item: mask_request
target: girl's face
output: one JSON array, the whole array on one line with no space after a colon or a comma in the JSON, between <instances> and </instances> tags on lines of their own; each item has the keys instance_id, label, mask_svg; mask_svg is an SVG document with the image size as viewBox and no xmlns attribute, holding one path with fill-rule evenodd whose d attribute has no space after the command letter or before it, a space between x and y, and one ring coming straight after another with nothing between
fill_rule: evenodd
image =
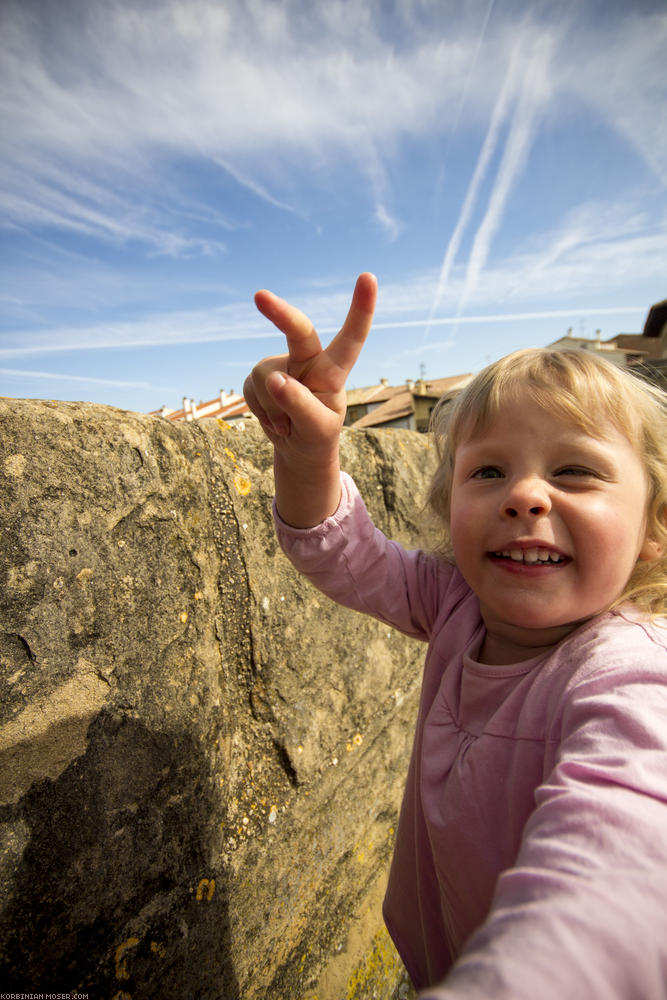
<instances>
[{"instance_id":1,"label":"girl's face","mask_svg":"<svg viewBox=\"0 0 667 1000\"><path fill-rule=\"evenodd\" d=\"M559 642L583 622L606 609L621 595L638 559L655 557L654 546L646 540L647 479L643 466L631 443L606 419L599 424L600 436L595 438L560 416L553 415L526 397L506 404L489 425L463 439L456 450L451 495L451 538L457 566L479 599L487 634L480 658L486 663L510 663L529 658Z\"/></svg>"}]
</instances>

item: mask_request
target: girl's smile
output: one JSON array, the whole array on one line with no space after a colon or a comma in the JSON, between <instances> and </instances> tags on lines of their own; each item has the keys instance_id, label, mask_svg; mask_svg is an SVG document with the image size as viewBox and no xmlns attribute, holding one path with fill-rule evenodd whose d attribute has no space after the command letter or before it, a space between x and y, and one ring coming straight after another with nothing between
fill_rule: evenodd
<instances>
[{"instance_id":1,"label":"girl's smile","mask_svg":"<svg viewBox=\"0 0 667 1000\"><path fill-rule=\"evenodd\" d=\"M531 540L524 547L522 543L514 541L502 551L489 553L489 558L505 561L505 569L511 572L527 572L531 570L548 569L564 565L570 559L551 547L536 541Z\"/></svg>"},{"instance_id":2,"label":"girl's smile","mask_svg":"<svg viewBox=\"0 0 667 1000\"><path fill-rule=\"evenodd\" d=\"M648 487L642 463L628 439L606 418L599 422L600 437L591 435L572 423L543 409L527 397L505 404L500 413L483 428L464 439L456 450L451 500L451 535L456 563L478 598L488 634L481 654L486 662L508 663L528 658L558 642L584 621L607 609L621 595L638 558L652 558L645 528Z\"/></svg>"}]
</instances>

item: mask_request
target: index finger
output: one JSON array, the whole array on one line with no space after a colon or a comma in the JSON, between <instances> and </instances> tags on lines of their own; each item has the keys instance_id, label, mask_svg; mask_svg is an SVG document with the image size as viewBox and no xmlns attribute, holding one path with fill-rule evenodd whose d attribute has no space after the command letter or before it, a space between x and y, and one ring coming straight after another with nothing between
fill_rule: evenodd
<instances>
[{"instance_id":1,"label":"index finger","mask_svg":"<svg viewBox=\"0 0 667 1000\"><path fill-rule=\"evenodd\" d=\"M260 312L276 326L286 336L290 362L300 366L322 352L321 343L312 323L306 315L283 299L267 290L259 290L255 296L255 303Z\"/></svg>"},{"instance_id":2,"label":"index finger","mask_svg":"<svg viewBox=\"0 0 667 1000\"><path fill-rule=\"evenodd\" d=\"M358 277L355 287L350 308L340 331L325 350L329 360L347 375L355 364L371 328L377 296L377 280L373 274L366 272Z\"/></svg>"}]
</instances>

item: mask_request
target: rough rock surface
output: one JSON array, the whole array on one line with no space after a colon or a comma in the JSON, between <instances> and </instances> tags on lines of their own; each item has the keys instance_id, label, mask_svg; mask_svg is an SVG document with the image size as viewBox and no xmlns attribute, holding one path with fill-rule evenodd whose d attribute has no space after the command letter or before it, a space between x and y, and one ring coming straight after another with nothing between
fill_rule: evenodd
<instances>
[{"instance_id":1,"label":"rough rock surface","mask_svg":"<svg viewBox=\"0 0 667 1000\"><path fill-rule=\"evenodd\" d=\"M255 425L238 432L211 420L183 425L94 405L0 400L1 574L0 613L0 980L5 991L74 991L109 1000L264 1000L358 1000L409 996L405 976L382 925L380 906L411 743L424 648L369 619L336 607L296 575L276 546L269 512L272 483L270 448ZM345 432L343 466L354 475L379 526L404 542L416 544L421 530L417 510L433 460L425 436L399 432Z\"/></svg>"}]
</instances>

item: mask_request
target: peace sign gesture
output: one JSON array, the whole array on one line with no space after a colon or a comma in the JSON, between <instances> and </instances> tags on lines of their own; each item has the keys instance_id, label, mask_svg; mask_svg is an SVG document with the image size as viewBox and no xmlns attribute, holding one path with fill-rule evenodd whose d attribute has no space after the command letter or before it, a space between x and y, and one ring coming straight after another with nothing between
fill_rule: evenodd
<instances>
[{"instance_id":1,"label":"peace sign gesture","mask_svg":"<svg viewBox=\"0 0 667 1000\"><path fill-rule=\"evenodd\" d=\"M255 366L244 384L244 397L274 446L274 465L276 476L276 498L279 511L285 520L299 528L316 524L334 512L339 502L338 441L346 410L345 381L359 355L370 329L376 300L377 282L373 275L364 272L357 280L348 314L339 332L324 350L312 323L301 311L264 289L254 298L258 309L285 334L289 353L264 359Z\"/></svg>"}]
</instances>

